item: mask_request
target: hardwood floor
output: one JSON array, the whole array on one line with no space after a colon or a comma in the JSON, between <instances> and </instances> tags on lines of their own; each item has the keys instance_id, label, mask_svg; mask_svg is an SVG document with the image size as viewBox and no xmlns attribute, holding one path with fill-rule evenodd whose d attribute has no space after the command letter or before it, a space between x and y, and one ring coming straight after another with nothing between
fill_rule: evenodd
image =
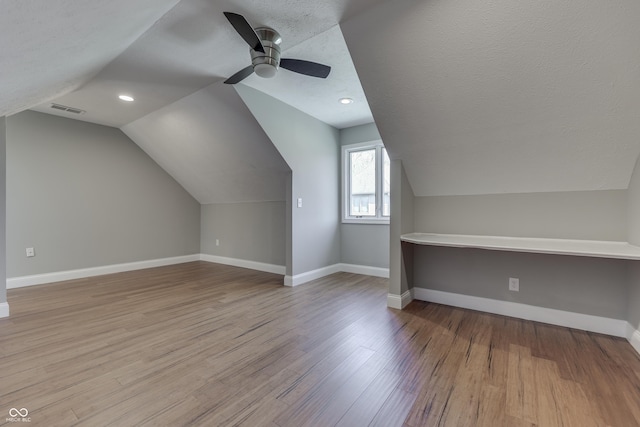
<instances>
[{"instance_id":1,"label":"hardwood floor","mask_svg":"<svg viewBox=\"0 0 640 427\"><path fill-rule=\"evenodd\" d=\"M281 286L281 276L202 262L172 266L8 291L12 317L0 320L0 425L26 425L8 421L10 408L28 408L32 426L164 426L192 425L301 426L629 426L640 425L640 359L625 340L601 335L416 301L402 311L386 308L387 280L341 273L293 289Z\"/></svg>"}]
</instances>

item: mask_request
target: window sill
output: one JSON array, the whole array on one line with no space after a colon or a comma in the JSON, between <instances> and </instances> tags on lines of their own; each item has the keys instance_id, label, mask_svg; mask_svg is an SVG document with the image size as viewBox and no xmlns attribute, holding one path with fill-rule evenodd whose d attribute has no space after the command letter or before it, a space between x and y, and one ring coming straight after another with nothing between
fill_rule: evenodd
<instances>
[{"instance_id":1,"label":"window sill","mask_svg":"<svg viewBox=\"0 0 640 427\"><path fill-rule=\"evenodd\" d=\"M359 224L382 225L389 225L390 222L389 219L382 219L374 218L376 219L368 218L343 218L342 221L343 224Z\"/></svg>"}]
</instances>

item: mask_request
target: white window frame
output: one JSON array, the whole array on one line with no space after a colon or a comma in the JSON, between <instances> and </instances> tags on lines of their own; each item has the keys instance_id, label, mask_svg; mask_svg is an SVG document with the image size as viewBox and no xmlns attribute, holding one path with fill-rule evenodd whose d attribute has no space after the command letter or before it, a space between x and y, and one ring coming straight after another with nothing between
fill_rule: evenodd
<instances>
[{"instance_id":1,"label":"white window frame","mask_svg":"<svg viewBox=\"0 0 640 427\"><path fill-rule=\"evenodd\" d=\"M385 148L381 140L374 140L374 141L352 144L342 146L342 223L367 224L389 224L390 220L389 216L385 217L382 214L384 196L383 191L383 161L382 150ZM349 214L351 180L350 171L350 152L369 150L376 149L376 216L353 216Z\"/></svg>"}]
</instances>

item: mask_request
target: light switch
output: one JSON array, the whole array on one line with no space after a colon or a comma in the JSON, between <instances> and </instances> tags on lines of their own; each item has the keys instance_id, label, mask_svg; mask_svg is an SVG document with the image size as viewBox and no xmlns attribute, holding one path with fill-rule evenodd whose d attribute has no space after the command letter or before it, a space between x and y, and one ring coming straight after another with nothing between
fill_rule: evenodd
<instances>
[{"instance_id":1,"label":"light switch","mask_svg":"<svg viewBox=\"0 0 640 427\"><path fill-rule=\"evenodd\" d=\"M302 208L303 204L303 202L302 198L298 198L297 201L297 206L298 208Z\"/></svg>"}]
</instances>

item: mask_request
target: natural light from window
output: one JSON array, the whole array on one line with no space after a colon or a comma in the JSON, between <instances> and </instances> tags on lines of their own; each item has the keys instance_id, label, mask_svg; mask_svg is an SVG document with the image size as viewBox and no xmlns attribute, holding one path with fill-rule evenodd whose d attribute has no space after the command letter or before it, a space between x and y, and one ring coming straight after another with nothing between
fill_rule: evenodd
<instances>
[{"instance_id":1,"label":"natural light from window","mask_svg":"<svg viewBox=\"0 0 640 427\"><path fill-rule=\"evenodd\" d=\"M372 143L351 145L343 147L343 155L344 208L343 222L369 222L388 223L390 212L390 161L385 148L380 141Z\"/></svg>"}]
</instances>

